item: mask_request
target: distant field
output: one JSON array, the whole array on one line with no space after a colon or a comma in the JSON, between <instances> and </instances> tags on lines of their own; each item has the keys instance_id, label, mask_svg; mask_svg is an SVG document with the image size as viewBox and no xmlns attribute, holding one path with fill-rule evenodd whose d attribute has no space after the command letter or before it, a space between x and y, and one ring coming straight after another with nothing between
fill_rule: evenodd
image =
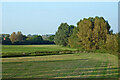
<instances>
[{"instance_id":1,"label":"distant field","mask_svg":"<svg viewBox=\"0 0 120 80\"><path fill-rule=\"evenodd\" d=\"M58 55L40 56L21 57L5 58L2 59L3 73L2 71L3 78L80 78L78 77L83 78L117 78L118 76L118 60L117 56L112 55L108 54L92 53L83 53L79 54L70 54Z\"/></svg>"},{"instance_id":2,"label":"distant field","mask_svg":"<svg viewBox=\"0 0 120 80\"><path fill-rule=\"evenodd\" d=\"M40 51L53 51L66 50L75 50L75 49L64 47L56 45L2 45L2 51L3 53L7 53L20 52L27 52Z\"/></svg>"},{"instance_id":3,"label":"distant field","mask_svg":"<svg viewBox=\"0 0 120 80\"><path fill-rule=\"evenodd\" d=\"M45 55L50 54L58 54L56 53L54 52L56 51L61 51L68 50L72 51L73 50L77 50L75 49L69 48L56 45L2 45L2 56L16 56L31 55L37 55L35 54L40 55L42 55L47 54ZM53 52L55 53L48 53L49 51L52 52ZM39 53L41 54L36 54ZM43 52L45 53L42 53Z\"/></svg>"}]
</instances>

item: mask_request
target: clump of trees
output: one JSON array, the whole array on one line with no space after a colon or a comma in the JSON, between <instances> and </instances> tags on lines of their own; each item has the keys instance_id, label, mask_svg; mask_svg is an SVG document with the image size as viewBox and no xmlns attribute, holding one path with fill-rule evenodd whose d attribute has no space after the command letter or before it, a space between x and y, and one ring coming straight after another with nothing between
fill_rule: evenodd
<instances>
[{"instance_id":1,"label":"clump of trees","mask_svg":"<svg viewBox=\"0 0 120 80\"><path fill-rule=\"evenodd\" d=\"M27 35L27 36L22 34L22 32L18 31L17 33L15 32L14 31L11 35L7 34L2 34L0 37L1 41L2 39L2 44L5 45L13 45L11 44L18 45L25 45L38 44L54 44L54 42L55 41L51 40L51 38L47 40L43 40L42 36L40 35L29 35L31 34ZM50 38L52 36L51 34ZM54 37L54 36L53 35L53 37ZM49 38L49 37L48 36L48 38Z\"/></svg>"},{"instance_id":2,"label":"clump of trees","mask_svg":"<svg viewBox=\"0 0 120 80\"><path fill-rule=\"evenodd\" d=\"M81 20L77 23L77 27L73 26L71 27L66 23L62 23L59 27L57 33L56 31L55 39L55 43L59 45L68 46L72 47L73 48L77 48L87 50L96 50L101 49L101 50L103 49L111 51L118 51L118 34L113 34L112 32L114 31L110 30L110 26L108 22L109 21L107 21L102 17L98 17L96 16L95 18L91 17L87 18L85 18L82 20Z\"/></svg>"},{"instance_id":3,"label":"clump of trees","mask_svg":"<svg viewBox=\"0 0 120 80\"><path fill-rule=\"evenodd\" d=\"M54 39L55 35L52 35L49 37L48 38L49 41L53 41L54 43Z\"/></svg>"},{"instance_id":4,"label":"clump of trees","mask_svg":"<svg viewBox=\"0 0 120 80\"><path fill-rule=\"evenodd\" d=\"M38 44L43 42L42 36L38 35L33 35L35 36L29 37L26 38L26 42L32 44Z\"/></svg>"},{"instance_id":5,"label":"clump of trees","mask_svg":"<svg viewBox=\"0 0 120 80\"><path fill-rule=\"evenodd\" d=\"M84 18L84 19L77 22L77 27L76 27L73 25L69 25L66 23L61 23L55 35L52 35L48 37L48 34L47 37L45 36L42 37L41 35L27 35L29 36L24 35L20 32L15 33L14 31L10 36L9 34L5 35L2 35L2 38L0 36L0 40L1 38L3 44L54 44L55 41L55 44L65 46L69 46L73 48L76 48L84 50L105 50L117 52L119 51L120 53L120 50L118 50L119 46L118 45L120 41L120 33L116 33L115 35L111 29L110 31L110 26L108 22L102 17L98 17L96 16L95 18L91 17L87 18ZM42 38L44 37L45 39Z\"/></svg>"},{"instance_id":6,"label":"clump of trees","mask_svg":"<svg viewBox=\"0 0 120 80\"><path fill-rule=\"evenodd\" d=\"M9 39L10 35L8 34L0 34L0 44L9 44L7 45L11 44L10 37Z\"/></svg>"},{"instance_id":7,"label":"clump of trees","mask_svg":"<svg viewBox=\"0 0 120 80\"><path fill-rule=\"evenodd\" d=\"M110 27L107 21L105 21L103 17L99 17L91 18L91 17L87 19L85 17L84 19L79 21L77 24L78 32L75 34L77 35L79 44L81 44L83 49L89 50L94 49L99 49L103 47L103 44L104 46L107 38L107 34L109 34ZM71 40L72 39L68 40L71 41ZM75 45L77 45L76 43Z\"/></svg>"},{"instance_id":8,"label":"clump of trees","mask_svg":"<svg viewBox=\"0 0 120 80\"><path fill-rule=\"evenodd\" d=\"M68 38L72 35L73 31L73 30L75 26L71 25L70 26L66 23L61 23L58 29L58 30L55 35L54 40L57 45L67 46L68 44Z\"/></svg>"},{"instance_id":9,"label":"clump of trees","mask_svg":"<svg viewBox=\"0 0 120 80\"><path fill-rule=\"evenodd\" d=\"M24 37L22 33L18 31L17 34L14 32L10 35L10 39L12 43L18 42L22 42L24 39Z\"/></svg>"}]
</instances>

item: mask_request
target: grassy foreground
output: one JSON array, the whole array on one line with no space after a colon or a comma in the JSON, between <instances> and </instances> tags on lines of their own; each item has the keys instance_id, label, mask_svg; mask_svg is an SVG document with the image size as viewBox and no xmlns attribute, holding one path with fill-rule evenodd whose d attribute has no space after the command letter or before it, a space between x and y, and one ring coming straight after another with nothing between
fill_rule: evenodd
<instances>
[{"instance_id":1,"label":"grassy foreground","mask_svg":"<svg viewBox=\"0 0 120 80\"><path fill-rule=\"evenodd\" d=\"M77 77L84 78L114 78L118 77L118 60L117 56L112 55L108 54L92 53L82 53L80 54L70 54L58 55L40 56L19 57L7 58L2 58L2 64L3 68L2 77L5 78L79 78Z\"/></svg>"}]
</instances>

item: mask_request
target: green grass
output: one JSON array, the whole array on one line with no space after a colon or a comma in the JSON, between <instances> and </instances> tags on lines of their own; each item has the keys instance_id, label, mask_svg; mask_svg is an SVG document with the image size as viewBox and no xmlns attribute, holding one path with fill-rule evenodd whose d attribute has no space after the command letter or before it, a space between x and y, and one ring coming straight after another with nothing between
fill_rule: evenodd
<instances>
[{"instance_id":1,"label":"green grass","mask_svg":"<svg viewBox=\"0 0 120 80\"><path fill-rule=\"evenodd\" d=\"M2 52L5 53L11 53L15 52L13 53L20 52L27 52L40 51L54 51L67 50L75 50L75 49L64 47L56 45L2 45Z\"/></svg>"},{"instance_id":2,"label":"green grass","mask_svg":"<svg viewBox=\"0 0 120 80\"><path fill-rule=\"evenodd\" d=\"M60 54L56 52L59 51L76 51L76 49L69 48L56 45L2 45L2 56L7 56L11 58L2 58L2 77L5 78L79 78L77 77L84 78L114 78L118 77L118 58L116 55L112 55L107 53L79 53L71 54L53 55L49 55L52 54ZM47 55L45 56L28 56L30 55ZM26 56L27 54L27 57L15 57L16 56ZM14 57L10 57L10 56L14 56ZM50 53L51 52L53 53Z\"/></svg>"},{"instance_id":3,"label":"green grass","mask_svg":"<svg viewBox=\"0 0 120 80\"><path fill-rule=\"evenodd\" d=\"M84 78L117 78L118 76L118 60L117 56L109 54L107 54L101 53L103 54L97 53L78 53L74 54L70 54L58 55L40 56L36 56L22 57L2 58L2 67L3 65L2 72L3 70L2 74L3 78L79 78L77 77Z\"/></svg>"},{"instance_id":4,"label":"green grass","mask_svg":"<svg viewBox=\"0 0 120 80\"><path fill-rule=\"evenodd\" d=\"M16 56L21 56L36 55L44 55L55 54L59 54L55 51L61 51L68 50L72 51L77 49L67 48L69 47L64 47L56 45L2 45L2 56L4 57L8 57L13 56L11 57ZM52 53L47 53L50 52Z\"/></svg>"}]
</instances>

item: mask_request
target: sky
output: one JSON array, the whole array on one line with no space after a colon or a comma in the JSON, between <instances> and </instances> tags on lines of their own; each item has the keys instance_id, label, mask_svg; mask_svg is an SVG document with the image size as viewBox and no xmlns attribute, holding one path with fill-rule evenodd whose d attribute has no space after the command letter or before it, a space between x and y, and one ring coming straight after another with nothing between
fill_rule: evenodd
<instances>
[{"instance_id":1,"label":"sky","mask_svg":"<svg viewBox=\"0 0 120 80\"><path fill-rule=\"evenodd\" d=\"M58 28L61 23L65 23L65 22L69 24L69 25L73 25L77 26L77 22L84 18L93 17L97 16L101 17L101 16L105 18L109 23L111 27L112 30L113 28L114 33L118 32L118 3L116 2L5 2L3 3L2 4L2 33L6 33L10 34L13 32L21 31L22 33L26 35L31 34L38 34L42 35L49 34L55 34Z\"/></svg>"}]
</instances>

